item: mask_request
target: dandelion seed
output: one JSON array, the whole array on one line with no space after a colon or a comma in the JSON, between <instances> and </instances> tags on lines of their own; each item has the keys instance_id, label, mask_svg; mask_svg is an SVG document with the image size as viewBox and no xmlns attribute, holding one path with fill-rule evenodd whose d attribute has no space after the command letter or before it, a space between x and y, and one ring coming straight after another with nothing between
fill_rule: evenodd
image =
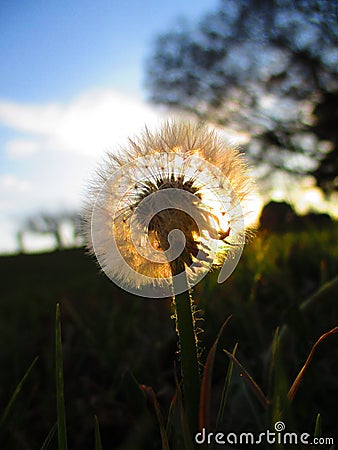
<instances>
[{"instance_id":1,"label":"dandelion seed","mask_svg":"<svg viewBox=\"0 0 338 450\"><path fill-rule=\"evenodd\" d=\"M209 131L206 126L174 121L166 123L156 134L147 130L136 140L130 140L127 146L118 153L108 153L106 160L98 171L89 191L85 216L88 247L96 256L104 272L117 284L130 292L149 297L167 297L173 294L173 284L177 294L193 286L215 266L225 267L224 263L232 258L231 264L224 273L231 273L238 257L249 233L245 221L253 191L253 184L241 154L222 140L215 131Z\"/></svg>"}]
</instances>

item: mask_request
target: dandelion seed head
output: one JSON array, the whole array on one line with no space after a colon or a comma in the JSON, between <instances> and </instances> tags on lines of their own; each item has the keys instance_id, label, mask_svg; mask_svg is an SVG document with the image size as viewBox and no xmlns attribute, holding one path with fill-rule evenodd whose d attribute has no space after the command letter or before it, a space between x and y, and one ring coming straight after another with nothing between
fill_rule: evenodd
<instances>
[{"instance_id":1,"label":"dandelion seed head","mask_svg":"<svg viewBox=\"0 0 338 450\"><path fill-rule=\"evenodd\" d=\"M98 170L89 190L85 210L87 246L96 256L104 272L117 284L130 292L149 297L166 297L173 294L173 277L184 276L191 288L213 267L222 266L223 275L233 271L229 267L224 271L226 261L233 265L249 234L245 220L254 190L244 159L237 149L229 146L215 131L211 131L204 125L173 121L166 122L158 132L152 133L147 129L139 138L132 140L118 152L107 153L106 159Z\"/></svg>"}]
</instances>

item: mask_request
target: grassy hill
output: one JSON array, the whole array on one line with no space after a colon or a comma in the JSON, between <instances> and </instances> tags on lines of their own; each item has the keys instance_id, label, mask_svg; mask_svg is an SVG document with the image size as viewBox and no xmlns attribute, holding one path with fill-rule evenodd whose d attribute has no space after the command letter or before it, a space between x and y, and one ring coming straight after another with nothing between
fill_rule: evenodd
<instances>
[{"instance_id":1,"label":"grassy hill","mask_svg":"<svg viewBox=\"0 0 338 450\"><path fill-rule=\"evenodd\" d=\"M51 253L0 257L0 415L18 383L35 357L39 356L20 393L9 416L0 429L0 449L39 449L56 421L54 359L55 337L55 306L60 302L62 327L67 424L70 450L94 449L94 414L99 418L103 449L161 449L160 436L156 421L136 383L153 386L165 418L175 389L175 364L178 360L176 338L170 300L145 299L129 295L113 284L81 248ZM198 304L204 332L200 335L203 361L225 319L231 314L232 318L224 333L216 359L213 381L213 416L216 416L222 388L229 361L221 348L230 350L239 342L237 356L268 396L273 399L284 386L289 386L301 368L314 343L324 333L338 324L337 284L329 286L338 273L338 229L336 225L321 231L295 232L257 236L246 248L234 274L223 284L217 284L217 273L210 273L194 290L194 297ZM319 346L290 409L287 426L295 431L313 433L317 413L322 414L322 435L337 436L338 350L338 335L334 335ZM265 431L272 412L264 411L239 375L235 369L221 431ZM271 382L271 346L277 326L282 331L280 359ZM48 448L57 449L57 440L55 435Z\"/></svg>"}]
</instances>

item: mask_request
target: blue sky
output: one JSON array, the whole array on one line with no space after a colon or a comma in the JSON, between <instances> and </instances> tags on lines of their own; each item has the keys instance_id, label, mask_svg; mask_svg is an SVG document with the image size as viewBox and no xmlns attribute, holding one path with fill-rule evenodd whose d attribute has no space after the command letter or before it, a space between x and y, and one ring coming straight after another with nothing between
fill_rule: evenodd
<instances>
[{"instance_id":1,"label":"blue sky","mask_svg":"<svg viewBox=\"0 0 338 450\"><path fill-rule=\"evenodd\" d=\"M206 12L216 8L218 0L173 0L169 1L143 0L101 0L97 1L33 0L2 0L0 4L0 58L2 62L0 73L0 252L16 251L15 233L26 217L36 212L78 208L82 202L85 183L106 150L113 148L129 135L135 134L147 124L157 124L163 116L163 112L145 103L146 95L144 88L145 59L150 55L152 42L158 33L167 31L183 18L192 24ZM33 249L39 246L32 236L27 236L26 247Z\"/></svg>"},{"instance_id":2,"label":"blue sky","mask_svg":"<svg viewBox=\"0 0 338 450\"><path fill-rule=\"evenodd\" d=\"M153 41L159 33L168 31L184 19L192 25L207 12L215 10L220 0L173 0L169 1L143 0L81 0L1 0L0 5L0 171L0 253L16 251L15 232L21 227L25 218L35 213L78 209L83 201L88 180L107 150L112 150L147 126L156 127L165 116L165 111L146 103L146 93L144 89L145 62L151 51ZM321 194L309 185L307 194L302 191L302 204L306 206L306 195L309 203L322 203ZM25 243L27 250L37 249L43 245L35 236L26 234ZM283 179L281 193L275 193L275 198L283 194ZM297 192L292 188L292 195L297 197ZM284 180L285 189L291 189Z\"/></svg>"},{"instance_id":3,"label":"blue sky","mask_svg":"<svg viewBox=\"0 0 338 450\"><path fill-rule=\"evenodd\" d=\"M180 18L186 18L192 21L196 20L199 16L217 5L217 0L191 0L179 1L131 0L67 1L63 0L53 1L34 0L18 1L2 0L0 8L0 27L1 31L0 52L3 63L0 75L1 97L19 101L48 101L68 99L92 86L112 87L134 93L139 92L142 84L144 59L148 52L153 38L159 32L168 30Z\"/></svg>"}]
</instances>

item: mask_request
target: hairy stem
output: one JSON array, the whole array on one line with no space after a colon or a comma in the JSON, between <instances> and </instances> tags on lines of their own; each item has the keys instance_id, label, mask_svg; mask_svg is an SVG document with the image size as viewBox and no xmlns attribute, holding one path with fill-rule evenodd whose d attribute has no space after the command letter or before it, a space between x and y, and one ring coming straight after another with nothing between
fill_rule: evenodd
<instances>
[{"instance_id":1,"label":"hairy stem","mask_svg":"<svg viewBox=\"0 0 338 450\"><path fill-rule=\"evenodd\" d=\"M176 315L176 326L179 339L180 349L181 370L183 385L184 404L191 432L194 434L198 431L198 421L200 394L200 381L197 342L194 316L193 311L193 301L187 285L187 290L181 294L175 295L174 300ZM174 279L174 290L175 288L175 276Z\"/></svg>"}]
</instances>

